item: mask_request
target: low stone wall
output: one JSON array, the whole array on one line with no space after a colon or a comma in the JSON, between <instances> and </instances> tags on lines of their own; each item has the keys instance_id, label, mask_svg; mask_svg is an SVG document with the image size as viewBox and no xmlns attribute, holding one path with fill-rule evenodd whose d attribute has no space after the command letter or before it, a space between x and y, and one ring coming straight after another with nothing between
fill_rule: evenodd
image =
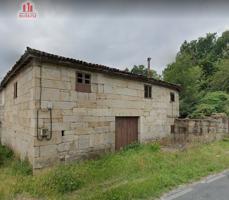
<instances>
[{"instance_id":1,"label":"low stone wall","mask_svg":"<svg viewBox=\"0 0 229 200\"><path fill-rule=\"evenodd\" d=\"M205 143L222 139L225 135L229 135L229 120L226 116L222 114L218 114L204 119L176 119L175 122L175 127L174 132L172 135L172 141L179 143L194 142L198 142Z\"/></svg>"}]
</instances>

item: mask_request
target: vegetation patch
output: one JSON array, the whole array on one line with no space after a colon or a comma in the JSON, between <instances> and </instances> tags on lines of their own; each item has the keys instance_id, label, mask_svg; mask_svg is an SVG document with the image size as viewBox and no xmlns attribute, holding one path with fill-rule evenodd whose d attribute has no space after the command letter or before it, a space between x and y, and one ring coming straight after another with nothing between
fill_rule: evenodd
<instances>
[{"instance_id":1,"label":"vegetation patch","mask_svg":"<svg viewBox=\"0 0 229 200\"><path fill-rule=\"evenodd\" d=\"M126 151L132 149L139 150L142 146L139 142L135 142L135 143L130 144L125 147L124 146L124 151Z\"/></svg>"},{"instance_id":2,"label":"vegetation patch","mask_svg":"<svg viewBox=\"0 0 229 200\"><path fill-rule=\"evenodd\" d=\"M208 92L199 102L196 106L196 109L191 115L192 118L204 118L205 116L209 116L215 113L226 113L229 117L229 94L226 93L221 91L217 91L219 92Z\"/></svg>"},{"instance_id":3,"label":"vegetation patch","mask_svg":"<svg viewBox=\"0 0 229 200\"><path fill-rule=\"evenodd\" d=\"M9 155L1 167L0 180L0 199L12 199L16 197L29 197L37 199L58 199L101 200L117 200L140 199L157 198L163 193L181 184L187 183L216 172L229 168L229 143L227 139L222 141L193 147L185 151L179 152L161 151L158 143L147 144L145 145L135 144L120 152L108 154L97 160L92 160L81 163L76 162L72 164L58 166L44 171L35 176L31 176L31 170L30 165L26 162L21 162L9 153L4 153L9 151L3 147L4 151L1 150L1 155Z\"/></svg>"},{"instance_id":4,"label":"vegetation patch","mask_svg":"<svg viewBox=\"0 0 229 200\"><path fill-rule=\"evenodd\" d=\"M5 162L13 157L13 152L8 148L4 146L0 145L0 166L4 164L4 162Z\"/></svg>"},{"instance_id":5,"label":"vegetation patch","mask_svg":"<svg viewBox=\"0 0 229 200\"><path fill-rule=\"evenodd\" d=\"M160 149L160 145L157 143L153 143L152 145L151 143L151 148L152 152L158 152Z\"/></svg>"},{"instance_id":6,"label":"vegetation patch","mask_svg":"<svg viewBox=\"0 0 229 200\"><path fill-rule=\"evenodd\" d=\"M82 184L82 182L80 178L74 172L74 168L60 166L60 167L51 172L45 177L43 181L43 185L47 185L48 190L52 190L62 194L65 193L74 191L78 189L79 189Z\"/></svg>"},{"instance_id":7,"label":"vegetation patch","mask_svg":"<svg viewBox=\"0 0 229 200\"><path fill-rule=\"evenodd\" d=\"M15 158L14 162L11 162L11 166L12 172L13 175L17 175L19 174L24 176L31 175L32 175L32 167L29 162L28 160L22 161Z\"/></svg>"},{"instance_id":8,"label":"vegetation patch","mask_svg":"<svg viewBox=\"0 0 229 200\"><path fill-rule=\"evenodd\" d=\"M182 89L180 95L180 111L182 116L199 117L206 115L210 115L214 113L218 113L225 112L229 116L227 100L225 100L225 105L222 99L228 99L229 89L229 50L228 46L229 40L229 31L224 31L221 36L217 36L216 33L209 33L205 36L192 41L184 41L176 57L175 62L169 64L163 72L163 80L182 85Z\"/></svg>"}]
</instances>

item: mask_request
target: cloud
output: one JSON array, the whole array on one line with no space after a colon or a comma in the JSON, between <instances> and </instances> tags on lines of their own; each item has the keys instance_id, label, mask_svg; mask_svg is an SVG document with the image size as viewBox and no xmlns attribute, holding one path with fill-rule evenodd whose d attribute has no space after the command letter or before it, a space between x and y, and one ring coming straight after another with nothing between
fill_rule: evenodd
<instances>
[{"instance_id":1,"label":"cloud","mask_svg":"<svg viewBox=\"0 0 229 200\"><path fill-rule=\"evenodd\" d=\"M146 58L150 56L152 59L152 67L161 73L165 66L174 60L181 44L185 40L192 40L204 35L209 32L217 32L220 34L227 29L229 29L229 13L223 11L227 8L228 4L224 4L224 8L220 9L213 8L202 3L191 5L192 9L185 9L187 5L179 6L176 4L170 7L163 4L147 4L147 2L140 4L137 3L130 7L130 1L123 4L106 4L100 7L99 5L84 4L80 2L76 3L66 3L66 7L61 3L56 3L50 1L34 1L39 15L38 19L31 21L17 19L16 14L20 6L20 2L8 5L0 15L0 42L1 46L0 51L0 64L1 76L3 76L16 61L24 51L26 46L30 46L45 51L61 55L118 68L123 69L126 67L131 67L136 64L146 64Z\"/></svg>"}]
</instances>

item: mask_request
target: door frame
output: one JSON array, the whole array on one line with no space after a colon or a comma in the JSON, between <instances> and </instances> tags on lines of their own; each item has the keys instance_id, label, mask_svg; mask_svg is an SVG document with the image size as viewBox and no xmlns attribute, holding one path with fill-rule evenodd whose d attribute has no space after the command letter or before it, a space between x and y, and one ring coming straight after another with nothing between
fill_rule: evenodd
<instances>
[{"instance_id":1,"label":"door frame","mask_svg":"<svg viewBox=\"0 0 229 200\"><path fill-rule=\"evenodd\" d=\"M117 149L117 139L116 120L118 118L136 118L137 120L137 142L141 142L140 137L140 127L141 117L139 116L115 116L115 140L114 147L115 151L117 151L120 149Z\"/></svg>"}]
</instances>

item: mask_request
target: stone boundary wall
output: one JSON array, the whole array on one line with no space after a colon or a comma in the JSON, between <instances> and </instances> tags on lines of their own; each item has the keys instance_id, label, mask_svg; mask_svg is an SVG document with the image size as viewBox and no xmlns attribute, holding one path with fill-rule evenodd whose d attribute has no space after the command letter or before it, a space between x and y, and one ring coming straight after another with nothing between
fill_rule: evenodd
<instances>
[{"instance_id":1,"label":"stone boundary wall","mask_svg":"<svg viewBox=\"0 0 229 200\"><path fill-rule=\"evenodd\" d=\"M222 139L223 137L227 135L229 136L229 118L222 114L217 114L219 115L214 115L210 117L202 119L176 119L175 122L175 129L173 134L172 135L172 141L179 143L198 142L205 143Z\"/></svg>"}]
</instances>

